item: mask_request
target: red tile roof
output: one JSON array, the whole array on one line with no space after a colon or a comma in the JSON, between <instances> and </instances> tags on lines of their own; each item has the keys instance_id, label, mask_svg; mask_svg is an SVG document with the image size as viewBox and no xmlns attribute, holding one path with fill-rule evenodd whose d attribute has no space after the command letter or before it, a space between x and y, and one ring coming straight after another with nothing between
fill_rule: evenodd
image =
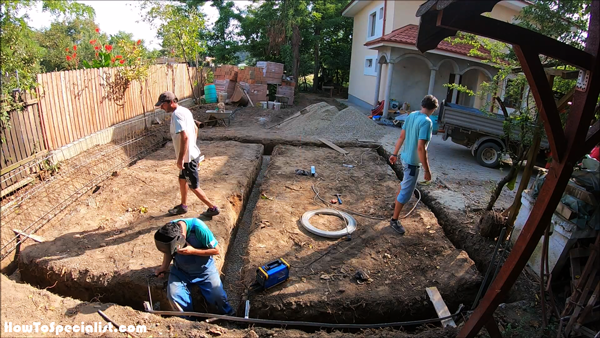
<instances>
[{"instance_id":1,"label":"red tile roof","mask_svg":"<svg viewBox=\"0 0 600 338\"><path fill-rule=\"evenodd\" d=\"M397 29L382 37L365 43L365 46L371 46L380 43L391 42L412 45L416 45L418 30L418 25L410 24ZM470 56L469 53L473 46L466 44L453 44L450 42L443 40L436 49L458 54L468 56ZM479 51L489 56L489 51L480 46ZM481 59L488 59L484 57L472 56L473 57Z\"/></svg>"}]
</instances>

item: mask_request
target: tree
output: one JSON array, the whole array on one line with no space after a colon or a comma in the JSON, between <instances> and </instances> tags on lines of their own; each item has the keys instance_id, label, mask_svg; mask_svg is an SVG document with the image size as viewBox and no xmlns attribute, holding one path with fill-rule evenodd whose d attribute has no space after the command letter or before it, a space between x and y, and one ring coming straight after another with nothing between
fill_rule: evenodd
<instances>
[{"instance_id":1,"label":"tree","mask_svg":"<svg viewBox=\"0 0 600 338\"><path fill-rule=\"evenodd\" d=\"M1 1L0 6L0 40L2 41L0 51L0 86L1 90L0 99L2 108L0 112L0 128L9 127L9 112L16 109L20 109L21 105L15 94L19 92L33 89L36 84L36 75L41 69L40 60L43 55L43 51L35 39L35 33L26 23L27 14L19 15L35 5L37 1L24 0L22 1ZM84 17L93 18L94 10L89 6L71 1L57 1L43 0L43 11L48 11L58 17Z\"/></svg>"},{"instance_id":2,"label":"tree","mask_svg":"<svg viewBox=\"0 0 600 338\"><path fill-rule=\"evenodd\" d=\"M233 1L215 0L210 4L218 10L219 16L211 30L208 37L208 54L215 58L216 64L236 64L240 61L236 54L240 51L239 39L235 30L239 28L239 24L242 20L242 14L240 10L234 6Z\"/></svg>"},{"instance_id":3,"label":"tree","mask_svg":"<svg viewBox=\"0 0 600 338\"><path fill-rule=\"evenodd\" d=\"M144 20L159 28L157 34L162 40L162 48L168 50L172 56L182 57L188 62L196 59L196 56L205 54L207 50L206 38L208 34L205 25L205 18L203 13L195 7L176 3L172 3L167 4L157 1L147 1L142 4L142 9L148 8L148 12L144 18Z\"/></svg>"}]
</instances>

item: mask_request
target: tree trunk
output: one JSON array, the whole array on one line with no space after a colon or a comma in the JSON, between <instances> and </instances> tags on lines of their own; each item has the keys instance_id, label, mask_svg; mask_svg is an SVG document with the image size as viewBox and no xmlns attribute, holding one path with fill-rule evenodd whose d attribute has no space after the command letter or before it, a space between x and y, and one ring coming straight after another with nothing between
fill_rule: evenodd
<instances>
[{"instance_id":1,"label":"tree trunk","mask_svg":"<svg viewBox=\"0 0 600 338\"><path fill-rule=\"evenodd\" d=\"M294 23L293 29L292 40L293 60L292 71L294 79L297 85L299 70L300 47L301 41L301 34L298 25Z\"/></svg>"},{"instance_id":2,"label":"tree trunk","mask_svg":"<svg viewBox=\"0 0 600 338\"><path fill-rule=\"evenodd\" d=\"M313 87L313 92L317 92L318 90L319 83L318 79L320 67L319 60L319 55L320 33L320 28L315 28L315 34L316 40L315 38L314 55L314 66Z\"/></svg>"},{"instance_id":3,"label":"tree trunk","mask_svg":"<svg viewBox=\"0 0 600 338\"><path fill-rule=\"evenodd\" d=\"M523 146L519 144L519 149L516 163L513 163L509 172L498 184L493 192L487 207L485 211L490 211L493 209L494 205L501 193L503 188L507 183L512 181L518 174L519 169L524 156Z\"/></svg>"}]
</instances>

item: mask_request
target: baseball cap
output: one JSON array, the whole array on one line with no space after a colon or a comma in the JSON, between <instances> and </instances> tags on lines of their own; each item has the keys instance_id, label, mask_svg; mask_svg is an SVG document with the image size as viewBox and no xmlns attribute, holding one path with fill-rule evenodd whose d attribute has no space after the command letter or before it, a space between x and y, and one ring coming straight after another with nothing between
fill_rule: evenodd
<instances>
[{"instance_id":1,"label":"baseball cap","mask_svg":"<svg viewBox=\"0 0 600 338\"><path fill-rule=\"evenodd\" d=\"M160 106L162 103L172 101L176 101L178 100L174 93L173 93L169 91L168 91L161 93L158 100L155 106Z\"/></svg>"}]
</instances>

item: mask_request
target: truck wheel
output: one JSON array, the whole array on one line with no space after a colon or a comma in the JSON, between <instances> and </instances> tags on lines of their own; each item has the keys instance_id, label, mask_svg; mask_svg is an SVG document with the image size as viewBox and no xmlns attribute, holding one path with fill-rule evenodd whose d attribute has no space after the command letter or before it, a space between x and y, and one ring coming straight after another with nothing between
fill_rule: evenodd
<instances>
[{"instance_id":1,"label":"truck wheel","mask_svg":"<svg viewBox=\"0 0 600 338\"><path fill-rule=\"evenodd\" d=\"M476 157L477 162L481 165L486 167L493 168L498 167L501 157L501 148L496 144L491 142L487 142L479 146L477 150Z\"/></svg>"}]
</instances>

